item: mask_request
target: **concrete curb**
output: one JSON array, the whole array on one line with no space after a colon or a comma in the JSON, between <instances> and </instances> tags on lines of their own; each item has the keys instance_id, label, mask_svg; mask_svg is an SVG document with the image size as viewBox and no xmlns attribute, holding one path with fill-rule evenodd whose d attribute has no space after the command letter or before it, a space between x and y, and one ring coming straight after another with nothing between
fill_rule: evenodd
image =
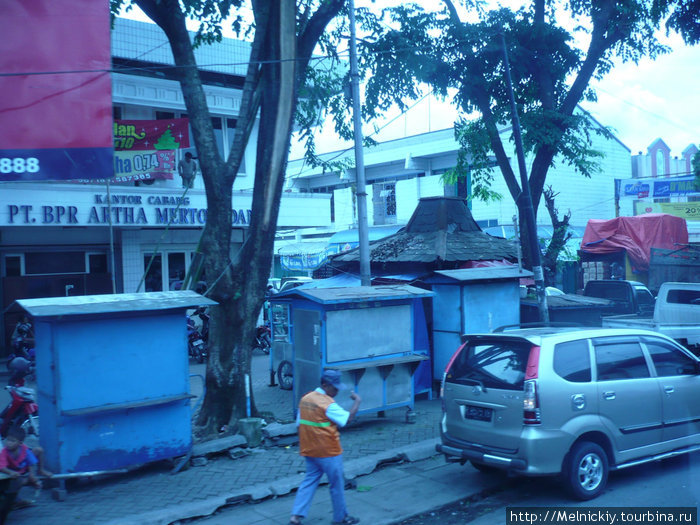
<instances>
[{"instance_id":1,"label":"concrete curb","mask_svg":"<svg viewBox=\"0 0 700 525\"><path fill-rule=\"evenodd\" d=\"M168 525L179 520L208 516L224 506L263 500L272 497L280 497L294 492L302 480L304 475L300 473L269 482L242 488L238 491L197 502L177 505L155 511L132 515L109 522L105 525L128 525L136 523L143 525ZM396 449L380 452L369 456L348 461L344 463L345 478L351 480L364 475L370 474L383 464L405 461L413 462L428 458L436 455L435 446L440 440L436 438L410 444Z\"/></svg>"}]
</instances>

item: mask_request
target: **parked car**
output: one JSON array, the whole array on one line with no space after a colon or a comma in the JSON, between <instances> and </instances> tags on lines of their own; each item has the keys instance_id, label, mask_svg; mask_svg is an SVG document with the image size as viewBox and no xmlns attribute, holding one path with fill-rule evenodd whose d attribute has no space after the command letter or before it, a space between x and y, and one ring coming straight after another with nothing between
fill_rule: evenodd
<instances>
[{"instance_id":1,"label":"parked car","mask_svg":"<svg viewBox=\"0 0 700 525\"><path fill-rule=\"evenodd\" d=\"M451 462L471 462L478 470L497 469L528 476L560 475L574 498L585 500L598 496L607 484L608 472L700 449L700 361L674 340L652 331L595 328L547 327L467 336L446 367L441 390L443 413L441 424L441 442L436 448Z\"/></svg>"},{"instance_id":2,"label":"parked car","mask_svg":"<svg viewBox=\"0 0 700 525\"><path fill-rule=\"evenodd\" d=\"M653 313L655 300L653 295L646 286L642 283L634 281L608 279L610 280L591 280L587 282L584 288L583 295L605 299L612 301L610 307L605 309L604 315L630 314L645 315L649 316Z\"/></svg>"},{"instance_id":3,"label":"parked car","mask_svg":"<svg viewBox=\"0 0 700 525\"><path fill-rule=\"evenodd\" d=\"M287 278L282 278L281 285L278 293L284 292L302 285L309 283L313 281L313 279L309 277L291 277Z\"/></svg>"},{"instance_id":4,"label":"parked car","mask_svg":"<svg viewBox=\"0 0 700 525\"><path fill-rule=\"evenodd\" d=\"M602 326L614 328L627 328L652 330L665 334L681 343L696 354L700 353L700 283L665 282L661 285L656 301L652 317L640 316L633 314L603 317Z\"/></svg>"}]
</instances>

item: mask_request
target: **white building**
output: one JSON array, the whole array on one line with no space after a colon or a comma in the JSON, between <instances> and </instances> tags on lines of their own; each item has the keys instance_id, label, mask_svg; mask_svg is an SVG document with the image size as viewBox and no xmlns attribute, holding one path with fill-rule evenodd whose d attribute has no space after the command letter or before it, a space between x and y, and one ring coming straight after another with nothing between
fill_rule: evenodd
<instances>
[{"instance_id":1,"label":"white building","mask_svg":"<svg viewBox=\"0 0 700 525\"><path fill-rule=\"evenodd\" d=\"M649 145L646 153L640 152L632 157L632 178L619 181L618 199L620 216L631 216L649 213L665 213L686 219L690 242L700 242L700 208L697 204L700 200L700 192L696 187L694 182L695 178L692 169L692 159L699 151L697 145L691 144L684 148L680 155L672 156L670 147L662 139L658 138Z\"/></svg>"},{"instance_id":2,"label":"white building","mask_svg":"<svg viewBox=\"0 0 700 525\"><path fill-rule=\"evenodd\" d=\"M421 197L440 196L467 196L468 181L446 185L441 175L456 165L458 148L453 127L381 142L373 147L364 149L364 158L368 199L368 220L370 225L406 224ZM548 174L546 186L551 186L557 194L556 204L561 214L571 211L571 224L580 235L589 219L607 219L615 217L615 179L631 176L630 150L616 138L608 139L593 134L593 148L604 153L600 172L590 178L585 178L557 157ZM303 159L297 159L289 162L287 173L287 188L292 192L319 192L332 194L332 216L336 230L355 227L357 223L354 189L354 169L328 173L319 168L308 168ZM516 208L501 174L496 172L492 189L502 195L501 201L486 203L478 201L469 202L472 214L483 229L493 234L510 236ZM354 151L350 148L322 153L322 159L338 161L346 159L354 163ZM541 235L551 234L551 222L542 200L537 217ZM505 145L512 148L509 156L514 172L518 174L517 159L512 144L507 138L511 129L507 127L502 130Z\"/></svg>"},{"instance_id":3,"label":"white building","mask_svg":"<svg viewBox=\"0 0 700 525\"><path fill-rule=\"evenodd\" d=\"M184 277L192 261L206 217L207 206L201 177L197 177L192 188L185 193L176 173L174 178L137 183L114 183L30 182L0 182L0 292L5 320L0 325L0 346L7 341L19 313L11 307L15 298L167 290ZM173 63L170 47L162 30L152 24L117 18L112 35L112 85L114 118L121 120L163 120L186 116L182 93L169 68ZM225 39L222 43L195 50L221 153L227 155L240 105L242 85L249 53L248 43ZM289 193L283 196L279 217L279 227L289 229L330 226L329 196ZM257 130L256 126L245 154L245 162L234 188L233 251L245 240L251 205ZM188 150L177 150L178 159Z\"/></svg>"}]
</instances>

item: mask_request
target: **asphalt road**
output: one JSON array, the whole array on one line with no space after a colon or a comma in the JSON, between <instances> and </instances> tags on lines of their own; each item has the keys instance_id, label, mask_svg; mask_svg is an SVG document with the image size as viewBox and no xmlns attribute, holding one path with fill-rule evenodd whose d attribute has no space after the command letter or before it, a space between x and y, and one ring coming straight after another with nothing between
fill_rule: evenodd
<instances>
[{"instance_id":1,"label":"asphalt road","mask_svg":"<svg viewBox=\"0 0 700 525\"><path fill-rule=\"evenodd\" d=\"M509 478L502 475L503 483L484 497L478 497L439 509L433 509L429 512L401 522L400 525L503 525L507 522L507 509L514 507L541 507L545 512L556 507L574 507L588 512L594 508L611 509L617 507L654 507L662 510L671 507L691 507L697 509L700 502L700 454L696 453L610 473L607 489L596 500L581 502L570 499L557 478ZM553 521L550 513L548 523L556 523L560 520ZM499 474L482 474L490 478ZM607 521L595 521L601 525ZM622 523L619 517L615 523Z\"/></svg>"}]
</instances>

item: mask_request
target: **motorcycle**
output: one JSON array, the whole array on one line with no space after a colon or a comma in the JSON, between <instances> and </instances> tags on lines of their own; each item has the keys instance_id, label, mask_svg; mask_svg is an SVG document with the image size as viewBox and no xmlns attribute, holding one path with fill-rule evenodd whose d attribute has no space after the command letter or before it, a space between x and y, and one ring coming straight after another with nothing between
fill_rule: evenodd
<instances>
[{"instance_id":1,"label":"motorcycle","mask_svg":"<svg viewBox=\"0 0 700 525\"><path fill-rule=\"evenodd\" d=\"M39 435L39 427L38 406L36 402L36 397L34 389L23 386L8 385L4 388L10 393L11 399L9 404L0 414L0 436L5 437L9 429L14 426L18 426L24 429L26 433Z\"/></svg>"},{"instance_id":2,"label":"motorcycle","mask_svg":"<svg viewBox=\"0 0 700 525\"><path fill-rule=\"evenodd\" d=\"M253 344L253 349L259 348L263 353L268 354L270 353L271 345L271 332L269 324L263 324L256 327L255 338Z\"/></svg>"},{"instance_id":3,"label":"motorcycle","mask_svg":"<svg viewBox=\"0 0 700 525\"><path fill-rule=\"evenodd\" d=\"M189 356L197 361L197 363L203 363L207 356L207 349L206 344L196 325L190 316L187 317L187 326L188 352Z\"/></svg>"},{"instance_id":4,"label":"motorcycle","mask_svg":"<svg viewBox=\"0 0 700 525\"><path fill-rule=\"evenodd\" d=\"M35 358L34 339L31 332L31 326L27 323L20 323L16 329L11 341L11 352L8 357L6 363L9 370L10 364L15 358L23 358L34 364Z\"/></svg>"},{"instance_id":5,"label":"motorcycle","mask_svg":"<svg viewBox=\"0 0 700 525\"><path fill-rule=\"evenodd\" d=\"M30 379L35 375L35 362L20 356L11 356L7 362L7 367L10 374L8 385L20 387L25 385L25 380L29 375Z\"/></svg>"}]
</instances>

